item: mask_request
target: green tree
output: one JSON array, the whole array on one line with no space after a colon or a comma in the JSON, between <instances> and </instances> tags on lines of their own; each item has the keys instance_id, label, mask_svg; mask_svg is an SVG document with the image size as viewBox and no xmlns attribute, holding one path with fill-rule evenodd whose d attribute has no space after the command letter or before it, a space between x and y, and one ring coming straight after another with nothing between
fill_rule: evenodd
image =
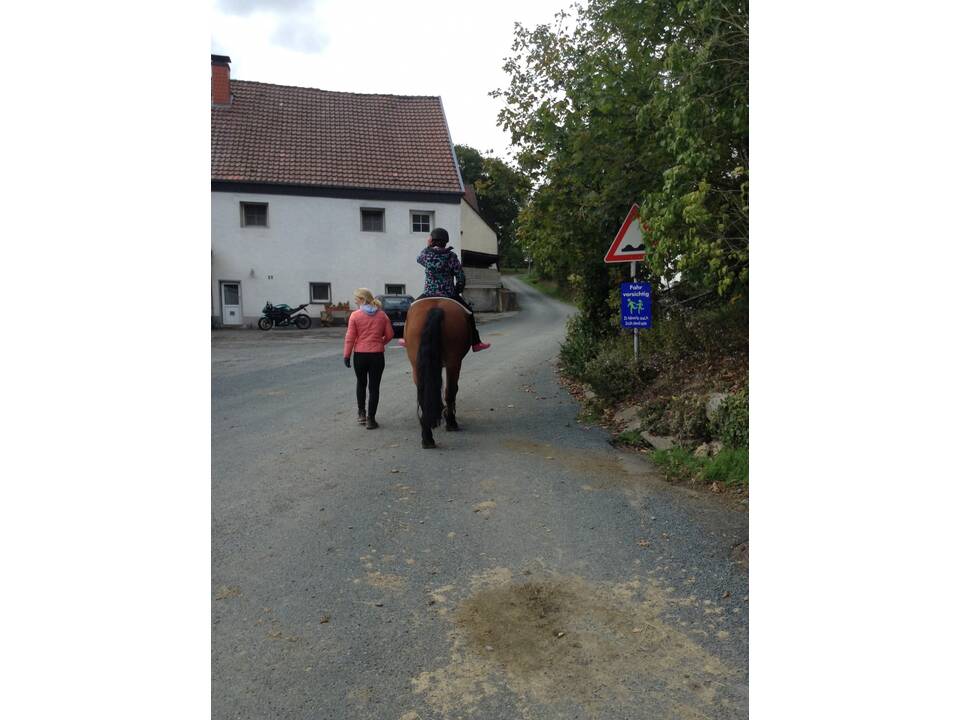
<instances>
[{"instance_id":1,"label":"green tree","mask_svg":"<svg viewBox=\"0 0 960 720\"><path fill-rule=\"evenodd\" d=\"M502 160L493 156L485 156L475 149L464 145L456 145L455 148L464 182L474 185L481 214L492 226L498 236L498 251L502 265L515 267L523 262L523 253L516 241L516 228L518 216L530 192L530 182L525 175Z\"/></svg>"},{"instance_id":2,"label":"green tree","mask_svg":"<svg viewBox=\"0 0 960 720\"><path fill-rule=\"evenodd\" d=\"M734 301L746 297L748 260L747 2L740 0L590 0L558 14L553 23L528 29L516 24L512 53L503 66L511 78L509 86L492 94L505 100L498 122L511 133L519 168L530 176L536 187L520 215L517 230L518 241L542 270L560 279L568 278L579 287L581 310L601 328L609 326L611 287L626 275L626 267L603 265L602 257L633 201L640 202L653 250L645 270L653 278L682 276L678 291L690 295L708 293L718 302Z\"/></svg>"},{"instance_id":3,"label":"green tree","mask_svg":"<svg viewBox=\"0 0 960 720\"><path fill-rule=\"evenodd\" d=\"M463 145L455 145L455 149L460 168L461 175L464 183L473 185L477 180L483 176L483 171L484 159L481 153L477 150L469 146Z\"/></svg>"}]
</instances>

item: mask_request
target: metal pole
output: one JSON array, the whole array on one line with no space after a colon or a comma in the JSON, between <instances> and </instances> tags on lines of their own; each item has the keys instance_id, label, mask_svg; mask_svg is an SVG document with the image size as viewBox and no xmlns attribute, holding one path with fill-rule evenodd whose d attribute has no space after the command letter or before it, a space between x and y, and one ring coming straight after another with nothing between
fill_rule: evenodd
<instances>
[{"instance_id":1,"label":"metal pole","mask_svg":"<svg viewBox=\"0 0 960 720\"><path fill-rule=\"evenodd\" d=\"M638 362L639 356L639 328L633 328L634 340L634 354L635 362ZM636 260L631 261L631 282L636 283Z\"/></svg>"}]
</instances>

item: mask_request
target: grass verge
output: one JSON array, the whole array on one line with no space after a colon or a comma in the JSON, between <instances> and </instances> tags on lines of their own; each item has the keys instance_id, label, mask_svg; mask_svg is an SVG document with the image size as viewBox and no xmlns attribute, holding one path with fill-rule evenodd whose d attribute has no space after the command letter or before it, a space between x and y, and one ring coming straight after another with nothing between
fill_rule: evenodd
<instances>
[{"instance_id":1,"label":"grass verge","mask_svg":"<svg viewBox=\"0 0 960 720\"><path fill-rule=\"evenodd\" d=\"M651 453L650 458L661 470L669 481L689 481L709 483L716 482L733 486L748 485L748 450L744 448L724 448L712 457L697 457L689 450L680 446L667 450L656 450Z\"/></svg>"}]
</instances>

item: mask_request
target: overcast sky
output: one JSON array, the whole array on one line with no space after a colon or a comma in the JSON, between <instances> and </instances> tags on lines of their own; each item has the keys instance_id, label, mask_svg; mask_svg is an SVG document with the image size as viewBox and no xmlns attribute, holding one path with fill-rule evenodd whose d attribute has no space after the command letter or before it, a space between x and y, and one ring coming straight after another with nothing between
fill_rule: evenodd
<instances>
[{"instance_id":1,"label":"overcast sky","mask_svg":"<svg viewBox=\"0 0 960 720\"><path fill-rule=\"evenodd\" d=\"M376 2L365 0L213 0L212 53L231 56L231 78L352 92L441 96L454 142L508 157L510 137L495 124L502 102L487 95L492 90L506 87L509 81L502 69L503 59L510 54L514 21L527 26L552 22L555 13L570 6L570 0L491 0L459 3L448 0L415 0Z\"/></svg>"}]
</instances>

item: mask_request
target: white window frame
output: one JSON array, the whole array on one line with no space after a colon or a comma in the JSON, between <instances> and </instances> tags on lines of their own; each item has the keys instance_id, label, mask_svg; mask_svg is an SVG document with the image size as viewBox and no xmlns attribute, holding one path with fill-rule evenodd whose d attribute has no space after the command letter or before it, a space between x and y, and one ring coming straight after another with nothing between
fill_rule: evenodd
<instances>
[{"instance_id":1,"label":"white window frame","mask_svg":"<svg viewBox=\"0 0 960 720\"><path fill-rule=\"evenodd\" d=\"M332 302L332 285L330 282L312 281L308 285L308 295L310 304L328 304ZM326 285L328 291L326 300L315 300L314 297L313 289L315 285Z\"/></svg>"},{"instance_id":2,"label":"white window frame","mask_svg":"<svg viewBox=\"0 0 960 720\"><path fill-rule=\"evenodd\" d=\"M410 232L413 234L417 234L428 233L436 227L435 222L435 215L434 211L420 210L410 210ZM425 230L419 230L414 228L414 216L418 216L417 215L426 216L428 217L429 227Z\"/></svg>"},{"instance_id":3,"label":"white window frame","mask_svg":"<svg viewBox=\"0 0 960 720\"><path fill-rule=\"evenodd\" d=\"M361 232L373 232L386 233L386 215L385 208L371 207L360 207L361 223ZM364 227L364 213L371 213L374 212L380 213L381 223L381 230L369 230Z\"/></svg>"},{"instance_id":4,"label":"white window frame","mask_svg":"<svg viewBox=\"0 0 960 720\"><path fill-rule=\"evenodd\" d=\"M269 227L269 203L265 202L241 201L240 204L240 217L241 227L253 227L264 228ZM246 208L249 206L262 206L264 209L264 222L262 225L256 224L248 224L246 221Z\"/></svg>"},{"instance_id":5,"label":"white window frame","mask_svg":"<svg viewBox=\"0 0 960 720\"><path fill-rule=\"evenodd\" d=\"M385 283L385 295L406 295L406 285L402 283ZM398 287L402 289L402 292L396 293L391 293L388 288L393 287Z\"/></svg>"}]
</instances>

